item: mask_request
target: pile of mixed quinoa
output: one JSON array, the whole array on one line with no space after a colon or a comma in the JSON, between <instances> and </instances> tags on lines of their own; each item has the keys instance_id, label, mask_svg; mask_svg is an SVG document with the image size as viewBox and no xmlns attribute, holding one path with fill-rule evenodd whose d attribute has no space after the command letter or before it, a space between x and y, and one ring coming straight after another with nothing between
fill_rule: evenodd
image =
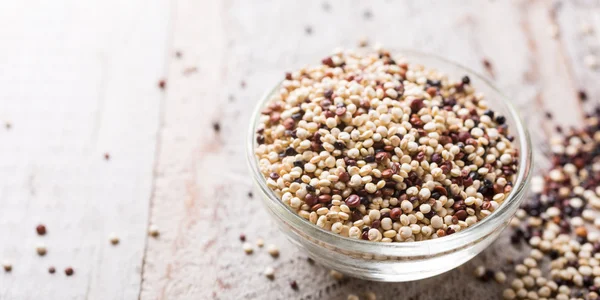
<instances>
[{"instance_id":1,"label":"pile of mixed quinoa","mask_svg":"<svg viewBox=\"0 0 600 300\"><path fill-rule=\"evenodd\" d=\"M346 237L381 242L397 242L418 241L446 236L465 229L491 214L500 206L511 191L519 157L518 149L514 148L505 117L488 108L484 95L475 92L467 75L458 80L449 78L436 70L412 63L401 56L397 57L384 50L377 50L367 54L350 51L337 51L318 65L307 67L285 75L285 79L271 97L261 116L256 134L256 155L267 184L282 201L311 223Z\"/></svg>"},{"instance_id":2,"label":"pile of mixed quinoa","mask_svg":"<svg viewBox=\"0 0 600 300\"><path fill-rule=\"evenodd\" d=\"M508 274L513 278L510 282L510 286L502 292L505 299L600 299L600 235L597 229L600 225L598 210L600 206L600 109L596 109L594 113L585 117L585 128L572 131L564 136L560 135L551 140L551 160L552 166L545 176L533 178L531 190L533 195L517 213L517 217L510 223L515 228L510 242L520 247L522 241L527 242L532 249L528 257L514 266L514 271ZM476 275L484 279L489 276L482 265Z\"/></svg>"}]
</instances>

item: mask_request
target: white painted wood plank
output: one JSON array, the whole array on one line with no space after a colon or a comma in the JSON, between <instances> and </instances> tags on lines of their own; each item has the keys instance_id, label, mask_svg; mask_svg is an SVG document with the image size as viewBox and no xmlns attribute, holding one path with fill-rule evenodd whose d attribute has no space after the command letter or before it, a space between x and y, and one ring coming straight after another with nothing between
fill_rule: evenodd
<instances>
[{"instance_id":1,"label":"white painted wood plank","mask_svg":"<svg viewBox=\"0 0 600 300\"><path fill-rule=\"evenodd\" d=\"M306 63L318 61L336 46L354 47L361 35L390 47L417 49L442 55L494 78L498 85L520 108L527 119L536 141L545 141L547 130L540 129L546 107L556 108L571 121L578 115L573 84L563 84L569 61L559 56L561 45L547 33L552 21L549 4L543 1L461 1L457 3L425 1L414 2L312 1L229 1L221 3L178 0L175 14L172 51L181 50L184 58L172 61L169 67L169 82L157 169L157 175L151 218L161 229L161 238L149 242L143 278L142 299L309 299L345 299L348 294L371 290L384 299L400 295L404 298L437 299L442 295L465 299L486 299L500 291L500 286L492 284L483 286L474 282L471 273L472 267L486 258L492 258L496 265L505 265L501 255L517 256L518 251L506 245L509 236L504 235L497 245L465 266L437 277L414 283L396 284L372 283L353 279L341 284L334 282L323 268L307 264L303 253L288 242L269 219L259 200L246 196L252 185L246 168L244 142L250 112L262 93L283 77L283 72ZM275 261L262 249L249 256L244 254L237 236L244 232L251 243L260 237L281 247L281 257ZM276 280L268 281L261 273L267 264L276 267ZM301 291L295 292L287 285L290 280L298 281ZM493 72L486 71L482 63L484 58L492 62ZM182 70L196 65L198 73L185 75ZM221 122L221 133L212 132L213 121ZM306 27L312 28L312 34L306 34Z\"/></svg>"},{"instance_id":2,"label":"white painted wood plank","mask_svg":"<svg viewBox=\"0 0 600 300\"><path fill-rule=\"evenodd\" d=\"M560 40L564 47L565 56L570 66L570 73L573 74L574 84L578 89L586 92L589 100L581 105L582 113L591 109L600 104L600 85L596 84L600 81L600 64L596 68L589 67L585 63L585 57L589 55L596 57L600 63L600 5L597 1L585 0L578 1L568 1L557 7L555 19L561 30ZM590 26L590 32L585 32L582 28Z\"/></svg>"},{"instance_id":3,"label":"white painted wood plank","mask_svg":"<svg viewBox=\"0 0 600 300\"><path fill-rule=\"evenodd\" d=\"M147 220L161 98L162 94L156 85L165 65L169 10L168 1L66 1L54 2L29 0L5 2L0 5L0 124L0 258L12 261L14 271L7 273L0 269L0 299L133 299L138 298L143 251L145 244ZM48 254L40 258L35 252L35 246L40 241L48 246ZM118 233L122 243L113 247L107 239L110 232ZM38 223L46 223L48 234L42 237L36 235L35 228ZM75 275L67 278L62 270L69 265L75 269ZM51 275L47 270L50 265L56 266L57 274ZM11 130L4 130L5 121L12 124ZM105 161L104 152L110 152L110 161Z\"/></svg>"}]
</instances>

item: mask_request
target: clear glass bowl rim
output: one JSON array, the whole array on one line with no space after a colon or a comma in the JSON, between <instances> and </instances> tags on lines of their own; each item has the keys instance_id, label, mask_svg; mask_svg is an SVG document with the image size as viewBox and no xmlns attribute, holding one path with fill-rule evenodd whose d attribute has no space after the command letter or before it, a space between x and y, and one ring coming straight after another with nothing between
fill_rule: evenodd
<instances>
[{"instance_id":1,"label":"clear glass bowl rim","mask_svg":"<svg viewBox=\"0 0 600 300\"><path fill-rule=\"evenodd\" d=\"M411 58L424 58L437 60L463 70L465 74L486 85L500 97L496 101L504 103L516 127L512 131L516 130L520 156L517 177L512 190L508 197L499 208L487 217L466 229L445 237L421 241L382 243L349 238L321 228L309 222L293 211L280 200L266 184L266 180L258 168L258 161L255 156L254 151L256 144L256 130L262 109L269 100L271 95L278 90L282 81L278 82L273 88L267 90L256 105L251 117L251 124L247 139L247 159L254 182L260 189L263 195L275 205L269 208L275 208L282 219L304 232L308 236L325 243L334 245L338 248L379 255L391 255L408 257L428 255L417 250L443 248L442 244L447 244L453 250L483 239L492 232L502 226L502 224L512 217L510 213L515 206L519 206L526 190L527 184L531 176L531 168L533 160L530 136L521 118L512 104L504 94L488 79L467 67L434 54L408 49L392 49L388 51L393 55L402 55L409 59L409 64ZM490 224L496 224L492 227L486 225ZM437 69L443 73L443 69Z\"/></svg>"}]
</instances>

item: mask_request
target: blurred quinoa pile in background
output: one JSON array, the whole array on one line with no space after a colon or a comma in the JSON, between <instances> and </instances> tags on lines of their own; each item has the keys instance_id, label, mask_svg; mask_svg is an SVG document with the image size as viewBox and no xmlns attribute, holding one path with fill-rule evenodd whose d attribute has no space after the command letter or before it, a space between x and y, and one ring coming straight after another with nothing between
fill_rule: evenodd
<instances>
[{"instance_id":1,"label":"blurred quinoa pile in background","mask_svg":"<svg viewBox=\"0 0 600 300\"><path fill-rule=\"evenodd\" d=\"M531 248L529 256L514 266L514 270L509 275L514 278L509 282L510 286L503 293L504 299L600 299L600 236L598 230L600 223L598 212L600 208L600 107L593 114L585 116L585 128L573 131L563 136L557 136L550 141L550 159L552 166L543 176L532 179L530 198L517 213L511 224L514 228L510 241L519 247L524 240ZM493 272L480 267L475 274L482 279L487 279Z\"/></svg>"},{"instance_id":2,"label":"blurred quinoa pile in background","mask_svg":"<svg viewBox=\"0 0 600 300\"><path fill-rule=\"evenodd\" d=\"M271 96L261 115L256 137L256 155L267 185L287 205L311 223L346 237L381 242L417 241L441 237L463 230L491 214L500 206L511 191L520 153L513 146L505 117L488 108L484 95L477 93L469 77L452 79L439 72L392 55L384 49L366 53L339 50L316 65L285 74L285 79Z\"/></svg>"}]
</instances>

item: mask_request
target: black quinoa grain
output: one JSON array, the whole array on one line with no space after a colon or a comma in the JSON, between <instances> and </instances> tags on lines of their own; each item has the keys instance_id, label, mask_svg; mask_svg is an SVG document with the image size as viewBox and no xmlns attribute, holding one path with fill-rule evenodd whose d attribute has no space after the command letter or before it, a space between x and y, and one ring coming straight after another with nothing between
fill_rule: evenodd
<instances>
[{"instance_id":1,"label":"black quinoa grain","mask_svg":"<svg viewBox=\"0 0 600 300\"><path fill-rule=\"evenodd\" d=\"M469 76L466 75L462 77L462 80L461 80L463 84L470 84L470 80Z\"/></svg>"},{"instance_id":2,"label":"black quinoa grain","mask_svg":"<svg viewBox=\"0 0 600 300\"><path fill-rule=\"evenodd\" d=\"M505 117L501 115L498 115L496 118L496 122L500 125L504 124L506 121Z\"/></svg>"}]
</instances>

